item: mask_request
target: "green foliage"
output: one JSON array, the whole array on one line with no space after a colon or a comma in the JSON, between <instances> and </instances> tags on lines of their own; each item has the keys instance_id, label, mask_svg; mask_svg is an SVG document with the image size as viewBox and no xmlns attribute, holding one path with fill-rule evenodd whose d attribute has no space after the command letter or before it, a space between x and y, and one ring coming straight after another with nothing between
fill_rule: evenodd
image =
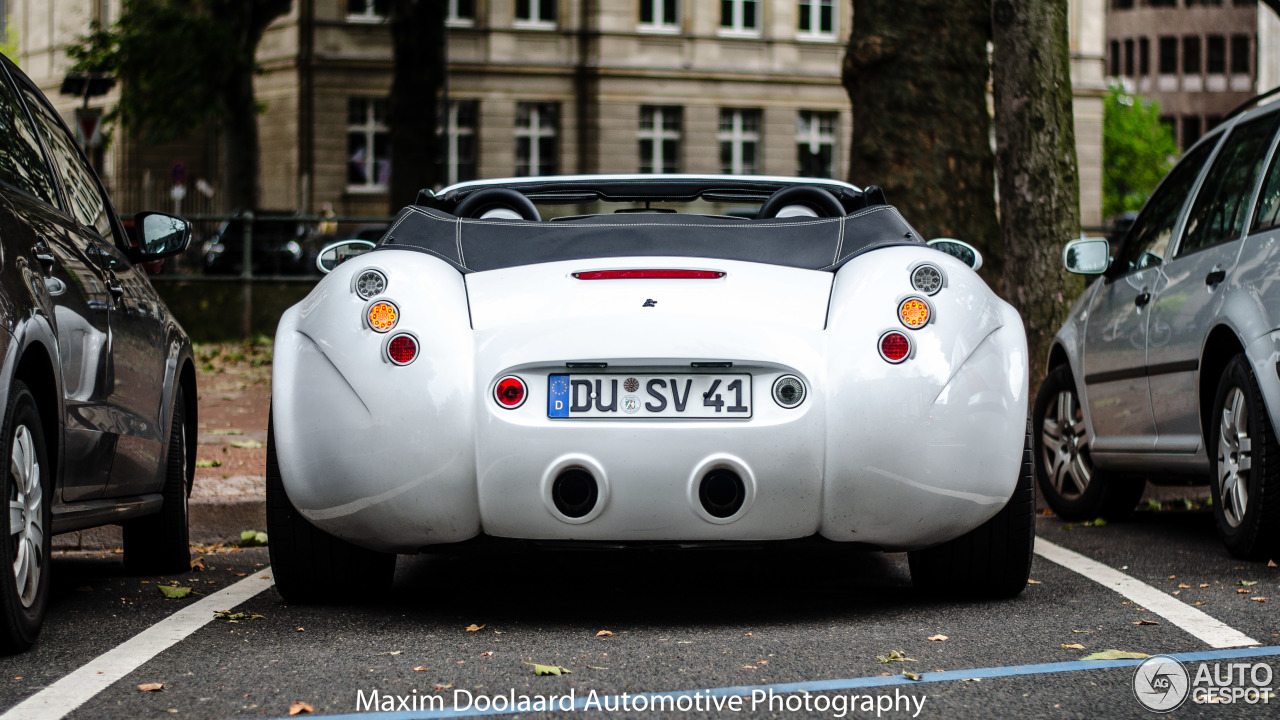
<instances>
[{"instance_id":1,"label":"green foliage","mask_svg":"<svg viewBox=\"0 0 1280 720\"><path fill-rule=\"evenodd\" d=\"M106 118L110 121L118 120L133 136L145 142L167 142L211 120L217 120L227 115L223 91L246 60L238 56L231 28L202 11L203 4L177 0L128 0L117 22L105 28L95 23L89 33L67 49L75 71L115 74L121 84L121 99L118 107Z\"/></svg>"},{"instance_id":2,"label":"green foliage","mask_svg":"<svg viewBox=\"0 0 1280 720\"><path fill-rule=\"evenodd\" d=\"M1113 87L1105 100L1103 137L1103 157L1104 163L1103 186L1104 196L1103 213L1106 218L1122 212L1139 210L1160 181L1171 168L1180 151L1170 129L1160 121L1158 104L1125 93L1120 87Z\"/></svg>"},{"instance_id":3,"label":"green foliage","mask_svg":"<svg viewBox=\"0 0 1280 720\"><path fill-rule=\"evenodd\" d=\"M16 32L12 25L8 25L4 36L0 38L0 53L2 53L12 61L17 62L18 45L18 41Z\"/></svg>"}]
</instances>

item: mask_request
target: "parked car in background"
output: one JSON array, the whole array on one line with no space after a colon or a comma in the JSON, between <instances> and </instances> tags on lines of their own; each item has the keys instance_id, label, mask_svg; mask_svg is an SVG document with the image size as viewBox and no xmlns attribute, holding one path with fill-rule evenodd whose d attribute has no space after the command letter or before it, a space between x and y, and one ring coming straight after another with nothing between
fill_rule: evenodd
<instances>
[{"instance_id":1,"label":"parked car in background","mask_svg":"<svg viewBox=\"0 0 1280 720\"><path fill-rule=\"evenodd\" d=\"M56 112L30 80L5 58L0 66L0 320L5 332L0 334L0 456L7 465L0 487L9 504L0 538L5 570L0 571L0 651L21 651L36 641L49 596L51 539L54 534L111 523L124 525L124 561L131 571L172 574L189 570L187 499L193 478L196 434L196 387L190 340L156 293L140 266L183 251L190 241L191 229L185 220L160 213L138 213L138 243L132 244L98 178Z\"/></svg>"},{"instance_id":2,"label":"parked car in background","mask_svg":"<svg viewBox=\"0 0 1280 720\"><path fill-rule=\"evenodd\" d=\"M913 581L927 591L985 597L1011 597L1024 589L1031 562L1035 503L1030 465L1026 342L1021 318L972 271L980 256L955 240L931 247L878 192L820 179L642 175L529 178L460 183L403 210L377 244L355 238L329 247L319 258L328 274L305 301L284 313L276 333L267 469L269 547L278 591L290 602L373 596L391 581L395 555L497 538L597 547L728 545L804 539L909 553ZM753 203L751 218L724 216L723 211Z\"/></svg>"},{"instance_id":3,"label":"parked car in background","mask_svg":"<svg viewBox=\"0 0 1280 720\"><path fill-rule=\"evenodd\" d=\"M1076 240L1064 248L1064 264L1069 271L1101 276L1083 294L1054 340L1048 362L1049 371L1035 403L1037 471L1041 491L1054 511L1068 520L1121 515L1132 511L1147 482L1208 482L1218 531L1231 554L1247 558L1280 557L1280 449L1274 433L1280 414L1280 154L1276 150L1280 105L1256 107L1229 119L1190 149L1166 177L1133 222L1114 258L1103 239Z\"/></svg>"},{"instance_id":4,"label":"parked car in background","mask_svg":"<svg viewBox=\"0 0 1280 720\"><path fill-rule=\"evenodd\" d=\"M313 272L316 250L311 240L315 228L301 220L295 211L260 210L255 212L252 224L252 248L253 274L258 275L301 275ZM243 244L246 229L251 225L242 215L222 223L214 236L204 244L204 273L212 275L240 275L242 268Z\"/></svg>"}]
</instances>

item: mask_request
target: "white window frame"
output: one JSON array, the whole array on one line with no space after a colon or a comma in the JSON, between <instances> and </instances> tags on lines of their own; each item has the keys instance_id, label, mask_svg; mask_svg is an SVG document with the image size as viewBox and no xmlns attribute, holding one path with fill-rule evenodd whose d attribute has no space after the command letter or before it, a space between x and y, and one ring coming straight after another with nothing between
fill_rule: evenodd
<instances>
[{"instance_id":1,"label":"white window frame","mask_svg":"<svg viewBox=\"0 0 1280 720\"><path fill-rule=\"evenodd\" d=\"M722 24L718 25L718 34L722 36L757 38L761 36L761 28L763 24L763 3L758 0L729 0L732 4L732 23L729 27ZM755 8L755 27L744 27L744 7L746 3L752 3Z\"/></svg>"},{"instance_id":2,"label":"white window frame","mask_svg":"<svg viewBox=\"0 0 1280 720\"><path fill-rule=\"evenodd\" d=\"M763 121L763 114L761 110L752 108L721 108L721 121L726 113L733 113L730 130L718 130L717 139L719 144L730 143L731 149L731 159L727 174L736 175L759 174L762 144L760 130L750 131L744 129L744 121L746 113L754 113L757 117L757 128ZM744 166L743 150L747 141L755 144L755 166L749 173ZM721 170L726 170L722 165Z\"/></svg>"},{"instance_id":3,"label":"white window frame","mask_svg":"<svg viewBox=\"0 0 1280 720\"><path fill-rule=\"evenodd\" d=\"M354 12L351 9L353 0L348 0L347 6L348 12L346 18L349 22L372 23L379 23L387 21L387 15L376 12L376 0L363 0L365 6L363 10Z\"/></svg>"},{"instance_id":4,"label":"white window frame","mask_svg":"<svg viewBox=\"0 0 1280 720\"><path fill-rule=\"evenodd\" d=\"M474 27L476 23L476 19L473 13L473 17L459 17L458 12L459 0L448 0L446 20L446 26L453 28L467 28ZM478 10L477 5L480 0L472 0L472 11L474 14Z\"/></svg>"},{"instance_id":5,"label":"white window frame","mask_svg":"<svg viewBox=\"0 0 1280 720\"><path fill-rule=\"evenodd\" d=\"M840 7L836 0L798 0L797 11L801 17L805 14L809 15L810 31L801 31L797 21L797 39L804 40L831 41L837 39L839 23L839 11ZM821 12L823 7L830 7L832 27L828 30L822 30L821 25Z\"/></svg>"},{"instance_id":6,"label":"white window frame","mask_svg":"<svg viewBox=\"0 0 1280 720\"><path fill-rule=\"evenodd\" d=\"M653 22L646 23L640 18L637 27L638 31L652 33L679 33L682 29L682 13L681 0L652 0L653 6ZM665 11L667 5L674 5L676 21L668 24L664 19L667 13Z\"/></svg>"},{"instance_id":7,"label":"white window frame","mask_svg":"<svg viewBox=\"0 0 1280 720\"><path fill-rule=\"evenodd\" d=\"M801 146L808 146L809 152L816 155L823 146L829 146L831 150L831 167L828 177L834 177L837 172L839 124L840 122L839 113L835 111L809 110L800 110L797 115L797 132L796 136L797 152L797 175L801 174L798 151ZM832 126L829 132L824 132L821 127L821 119L832 118Z\"/></svg>"},{"instance_id":8,"label":"white window frame","mask_svg":"<svg viewBox=\"0 0 1280 720\"><path fill-rule=\"evenodd\" d=\"M542 164L541 151L539 140L546 138L558 138L559 128L559 112L557 108L556 116L549 123L545 123L542 117L541 107L552 103L531 101L527 103L518 103L529 105L530 126L520 126L518 118L519 112L517 108L517 123L515 127L515 136L517 145L515 154L516 162L515 175L522 177L540 177L540 168ZM520 175L519 164L520 160L519 143L522 138L527 138L529 142L528 171L527 175ZM555 158L555 165L559 167L559 158Z\"/></svg>"},{"instance_id":9,"label":"white window frame","mask_svg":"<svg viewBox=\"0 0 1280 720\"><path fill-rule=\"evenodd\" d=\"M478 103L478 100L455 100L449 102L449 109L446 122L446 159L447 185L452 185L460 182L459 174L460 154L459 150L460 138L466 136L475 138L478 133L478 128L474 125L465 126L459 124L459 110L462 103ZM472 146L478 148L478 143Z\"/></svg>"},{"instance_id":10,"label":"white window frame","mask_svg":"<svg viewBox=\"0 0 1280 720\"><path fill-rule=\"evenodd\" d=\"M351 125L348 111L347 136L356 133L364 133L367 152L367 156L362 160L367 180L364 184L351 184L348 179L347 188L348 193L373 193L386 192L389 188L389 183L379 183L376 152L376 137L380 134L386 134L389 142L389 126L384 122L377 122L374 111L375 103L385 99L370 97L350 97L347 103L356 100L366 103L363 123ZM351 163L352 159L348 157L346 162ZM387 163L392 161L388 156Z\"/></svg>"},{"instance_id":11,"label":"white window frame","mask_svg":"<svg viewBox=\"0 0 1280 720\"><path fill-rule=\"evenodd\" d=\"M647 159L651 167L648 173L680 172L680 157L682 150L682 109L677 106L641 106L641 119L647 111L652 112L653 120L652 127L646 129L642 124L638 127L637 136L638 143L647 140L652 142L652 155ZM675 141L677 150L677 161L675 169L668 171L664 166L663 142ZM647 173L643 168L646 158L642 157L638 172ZM674 118L674 122L668 122Z\"/></svg>"},{"instance_id":12,"label":"white window frame","mask_svg":"<svg viewBox=\"0 0 1280 720\"><path fill-rule=\"evenodd\" d=\"M543 2L556 2L556 0L528 0L530 11L530 18L524 19L516 16L514 20L513 26L520 29L552 30L556 28L557 24L556 20L547 21L540 18L542 6ZM512 0L514 9L517 4L514 0ZM558 5L555 11L559 11Z\"/></svg>"}]
</instances>

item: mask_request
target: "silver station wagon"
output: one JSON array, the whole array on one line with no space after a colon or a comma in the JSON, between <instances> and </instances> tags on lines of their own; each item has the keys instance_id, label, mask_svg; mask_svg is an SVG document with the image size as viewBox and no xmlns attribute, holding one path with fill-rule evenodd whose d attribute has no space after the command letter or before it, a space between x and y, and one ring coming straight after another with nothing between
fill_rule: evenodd
<instances>
[{"instance_id":1,"label":"silver station wagon","mask_svg":"<svg viewBox=\"0 0 1280 720\"><path fill-rule=\"evenodd\" d=\"M1239 111L1190 149L1162 182L1113 253L1105 239L1081 239L1066 245L1063 262L1070 272L1101 275L1082 295L1051 346L1047 375L1034 407L1038 484L1052 510L1066 519L1123 516L1133 510L1148 480L1158 483L1210 482L1215 521L1228 551L1239 557L1263 559L1280 555L1280 454L1275 435L1280 403L1280 154L1277 150L1280 103Z\"/></svg>"}]
</instances>

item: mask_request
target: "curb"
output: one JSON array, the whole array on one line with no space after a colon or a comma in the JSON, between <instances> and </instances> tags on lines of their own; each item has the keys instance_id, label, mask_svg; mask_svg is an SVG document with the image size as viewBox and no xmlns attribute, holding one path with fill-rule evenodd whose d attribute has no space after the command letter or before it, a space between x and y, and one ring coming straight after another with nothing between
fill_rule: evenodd
<instances>
[{"instance_id":1,"label":"curb","mask_svg":"<svg viewBox=\"0 0 1280 720\"><path fill-rule=\"evenodd\" d=\"M193 500L189 502L190 542L199 544L238 543L241 531L249 529L266 530L265 499L260 496L247 496L242 499L228 501L208 502ZM52 541L54 551L115 549L122 546L122 531L120 525L109 525L56 535Z\"/></svg>"}]
</instances>

